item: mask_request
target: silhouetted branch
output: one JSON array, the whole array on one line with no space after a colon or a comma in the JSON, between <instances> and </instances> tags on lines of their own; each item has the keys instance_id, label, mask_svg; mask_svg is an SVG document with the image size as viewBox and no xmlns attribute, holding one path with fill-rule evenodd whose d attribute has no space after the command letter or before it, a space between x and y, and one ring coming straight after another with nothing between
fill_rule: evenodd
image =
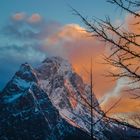
<instances>
[{"instance_id":1,"label":"silhouetted branch","mask_svg":"<svg viewBox=\"0 0 140 140\"><path fill-rule=\"evenodd\" d=\"M92 37L96 37L97 38L101 41L103 41L106 45L110 46L110 50L111 54L108 54L110 55L104 57L105 63L111 65L117 69L117 71L115 72L110 71L107 75L108 77L112 77L116 79L123 78L123 77L128 78L132 82L129 84L134 83L139 83L140 85L140 63L136 63L140 61L140 44L137 40L138 37L140 37L140 35L136 34L133 32L128 31L122 27L124 26L122 25L120 25L116 27L112 24L110 18L108 17L104 20L94 17L91 23L91 21L81 15L77 10L73 9L73 10L75 14L76 15L80 17L87 27L87 32L91 34ZM134 11L130 11L132 5L140 6L138 2L134 1L135 2L132 2L128 0L108 0L113 4L115 4L120 7L128 10L135 16L140 17L140 15L138 13ZM129 7L124 5L127 3L128 4L129 2Z\"/></svg>"}]
</instances>

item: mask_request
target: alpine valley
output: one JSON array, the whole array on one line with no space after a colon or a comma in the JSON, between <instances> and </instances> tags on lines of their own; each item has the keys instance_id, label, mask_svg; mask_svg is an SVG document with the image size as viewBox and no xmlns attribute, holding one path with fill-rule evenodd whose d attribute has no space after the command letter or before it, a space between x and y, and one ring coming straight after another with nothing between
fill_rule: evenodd
<instances>
[{"instance_id":1,"label":"alpine valley","mask_svg":"<svg viewBox=\"0 0 140 140\"><path fill-rule=\"evenodd\" d=\"M27 63L21 65L19 69L12 78L7 84L0 94L0 140L90 140L91 120L91 110L89 104L91 99L90 92L90 86L84 83L82 79L73 69L70 63L66 60L60 57L49 57L44 60L40 65L34 68ZM101 109L97 100L93 93L93 104L90 106L94 106L92 119L93 121L93 135L95 140L140 140L140 129L137 128L126 123L123 123L111 118L107 117Z\"/></svg>"}]
</instances>

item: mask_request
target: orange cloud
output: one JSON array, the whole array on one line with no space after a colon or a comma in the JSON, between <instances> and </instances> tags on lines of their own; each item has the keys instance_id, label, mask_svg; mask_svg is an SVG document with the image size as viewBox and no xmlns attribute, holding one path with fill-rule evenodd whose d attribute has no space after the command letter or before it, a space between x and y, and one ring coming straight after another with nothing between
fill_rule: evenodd
<instances>
[{"instance_id":1,"label":"orange cloud","mask_svg":"<svg viewBox=\"0 0 140 140\"><path fill-rule=\"evenodd\" d=\"M115 108L112 108L114 109L110 111L108 115L116 114L121 113L132 113L139 112L140 108L140 100L131 99L132 95L131 97L128 93L125 93L121 94L122 99ZM115 101L116 103L116 99L112 97L112 99L104 106L104 110L106 110L110 107L108 106L112 106Z\"/></svg>"},{"instance_id":2,"label":"orange cloud","mask_svg":"<svg viewBox=\"0 0 140 140\"><path fill-rule=\"evenodd\" d=\"M72 63L75 70L77 72L81 75L86 82L89 82L89 74L85 71L89 71L90 67L90 61L92 56L93 58L93 71L95 84L94 87L95 93L98 98L102 97L103 95L115 85L115 82L111 82L111 81L103 77L102 74L107 70L113 68L111 67L112 66L100 64L103 63L102 54L105 53L106 49L104 43L102 43L98 41L94 38L89 35L85 30L85 29L76 24L71 24L65 26L61 28L55 33L49 37L44 41L44 47L43 49L53 55L59 55L64 57L68 59Z\"/></svg>"},{"instance_id":3,"label":"orange cloud","mask_svg":"<svg viewBox=\"0 0 140 140\"><path fill-rule=\"evenodd\" d=\"M29 23L37 23L41 21L42 19L42 17L37 13L32 14L28 19L27 19Z\"/></svg>"},{"instance_id":4,"label":"orange cloud","mask_svg":"<svg viewBox=\"0 0 140 140\"><path fill-rule=\"evenodd\" d=\"M26 16L27 15L23 12L19 12L21 13L14 13L16 14L12 15L12 19L17 20L17 21L24 20Z\"/></svg>"},{"instance_id":5,"label":"orange cloud","mask_svg":"<svg viewBox=\"0 0 140 140\"><path fill-rule=\"evenodd\" d=\"M75 70L77 72L81 75L86 82L89 82L89 76L90 64L91 56L93 59L93 70L94 92L100 101L104 100L104 103L102 104L101 105L104 110L106 110L115 102L121 97L122 97L122 99L118 106L113 109L108 115L111 115L115 113L137 111L136 105L138 105L138 102L129 98L131 97L127 95L121 90L125 87L122 82L118 81L112 81L112 79L106 78L102 75L104 74L108 71L113 70L111 71L117 70L113 67L108 65L101 64L104 62L102 56L103 53L108 53L108 50L103 42L99 42L96 38L91 37L85 30L85 29L76 24L70 24L61 28L56 32L47 38L44 42L44 46L42 49L52 55L58 55L67 58L72 63ZM125 79L122 80L126 81Z\"/></svg>"},{"instance_id":6,"label":"orange cloud","mask_svg":"<svg viewBox=\"0 0 140 140\"><path fill-rule=\"evenodd\" d=\"M140 17L136 17L132 15L128 15L126 18L126 19L128 30L136 34L139 34L140 32Z\"/></svg>"},{"instance_id":7,"label":"orange cloud","mask_svg":"<svg viewBox=\"0 0 140 140\"><path fill-rule=\"evenodd\" d=\"M29 17L26 13L22 12L18 12L20 13L16 13L12 15L12 19L16 21L20 21L24 20L24 21L32 24L33 23L37 23L42 21L42 18L40 14L36 13L34 13L30 16Z\"/></svg>"},{"instance_id":8,"label":"orange cloud","mask_svg":"<svg viewBox=\"0 0 140 140\"><path fill-rule=\"evenodd\" d=\"M121 97L122 99L120 103L109 113L109 115L118 114L128 113L127 114L127 115L132 113L133 116L133 113L139 112L140 108L139 99L132 99L133 95L131 94L136 93L137 93L137 91L129 92L124 92L123 89L125 88L129 89L130 88L134 88L136 86L137 88L137 85L133 84L132 85L128 85L127 82L130 80L126 79L122 79L126 82L123 82L127 84L123 85L123 83L120 83L118 86L122 86L122 87L118 89L121 90L117 92L120 94L109 96L109 98L106 103L101 106L106 110L111 106L117 99ZM140 19L139 17L135 17L131 15L128 15L126 18L126 22L124 26L123 27L125 30L132 33L131 35L135 35L133 34L139 35L140 33ZM135 58L136 59L130 60L127 62L125 63L134 64L131 67L132 70L134 71L139 64L140 64L139 59ZM140 48L139 47L132 44L130 44L129 47L131 50L137 52L137 53L140 52ZM140 44L140 39L138 36L135 40L136 43L139 44ZM115 93L115 89L117 89L117 88L117 84L113 90L114 90L113 92L111 89L110 94ZM137 71L139 74L140 70ZM105 94L106 98L107 98L107 93L106 96ZM138 93L139 95L139 92Z\"/></svg>"}]
</instances>

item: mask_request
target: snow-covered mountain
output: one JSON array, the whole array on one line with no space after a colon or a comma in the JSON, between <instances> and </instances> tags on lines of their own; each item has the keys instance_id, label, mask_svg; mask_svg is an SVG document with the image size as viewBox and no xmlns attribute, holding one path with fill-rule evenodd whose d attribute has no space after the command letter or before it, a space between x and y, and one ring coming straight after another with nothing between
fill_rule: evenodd
<instances>
[{"instance_id":1,"label":"snow-covered mountain","mask_svg":"<svg viewBox=\"0 0 140 140\"><path fill-rule=\"evenodd\" d=\"M84 83L81 77L76 73L74 71L71 65L65 60L59 57L52 57L50 58L46 58L37 68L33 68L27 63L21 65L20 69L16 73L3 90L0 96L0 139L5 140L8 138L8 140L23 139L51 140L55 140L67 139L71 137L80 137L76 139L89 139L90 125L91 116L90 115L90 86ZM134 140L140 139L140 130L127 124L124 124L112 119L106 117L103 112L99 106L98 101L93 93L93 104L94 108L93 113L93 120L94 138L101 140L109 140L107 139L116 140Z\"/></svg>"}]
</instances>

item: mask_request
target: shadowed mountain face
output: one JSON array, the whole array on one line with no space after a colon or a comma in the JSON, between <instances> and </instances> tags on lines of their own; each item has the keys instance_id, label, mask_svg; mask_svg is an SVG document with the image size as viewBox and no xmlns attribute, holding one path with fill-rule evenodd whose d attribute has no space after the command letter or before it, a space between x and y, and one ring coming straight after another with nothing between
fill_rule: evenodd
<instances>
[{"instance_id":1,"label":"shadowed mountain face","mask_svg":"<svg viewBox=\"0 0 140 140\"><path fill-rule=\"evenodd\" d=\"M1 107L0 114L0 139L3 140L47 140L58 140L70 138L74 138L76 137L84 140L85 139L89 139L89 136L83 131L71 125L61 117L56 109L52 104L46 93L40 88L38 84L38 80L34 71L28 64L24 64L7 85L3 91L0 96L0 109Z\"/></svg>"},{"instance_id":2,"label":"shadowed mountain face","mask_svg":"<svg viewBox=\"0 0 140 140\"><path fill-rule=\"evenodd\" d=\"M20 69L19 69L0 94L0 140L41 140L57 140L80 139L86 140L90 139L89 135L90 129L90 122L91 118L90 113L90 108L86 102L90 102L90 86L86 85L78 74L75 73L71 65L65 60L59 57L52 57L44 60L37 68L33 68L27 63L21 65ZM93 97L93 105L96 107L93 111L93 120L94 138L101 140L109 140L107 139L116 140L122 139L131 140L140 139L140 131L133 127L105 117L99 106L98 102L94 94Z\"/></svg>"}]
</instances>

